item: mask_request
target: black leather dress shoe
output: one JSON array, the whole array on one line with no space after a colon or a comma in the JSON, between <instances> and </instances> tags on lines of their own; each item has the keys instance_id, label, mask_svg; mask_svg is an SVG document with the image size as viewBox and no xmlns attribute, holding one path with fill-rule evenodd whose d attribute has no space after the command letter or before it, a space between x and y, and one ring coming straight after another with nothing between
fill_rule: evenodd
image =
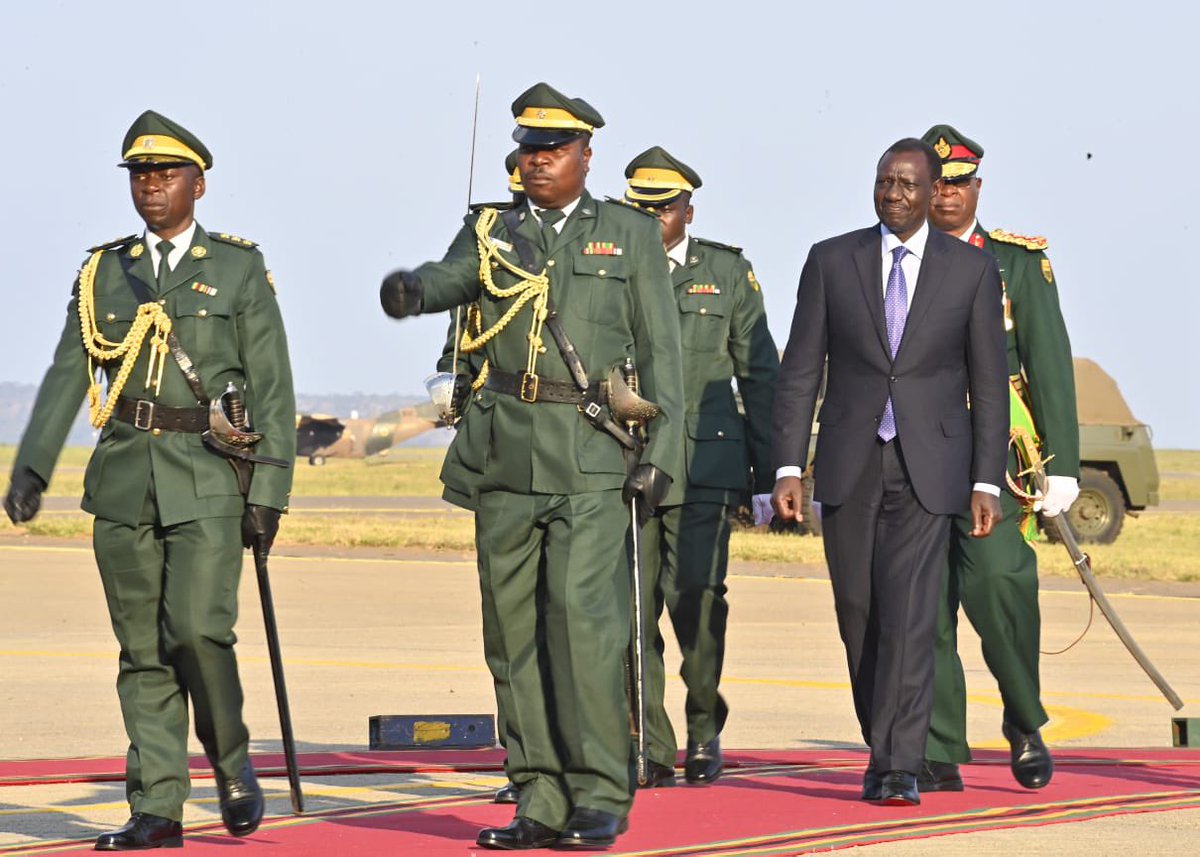
<instances>
[{"instance_id":1,"label":"black leather dress shoe","mask_svg":"<svg viewBox=\"0 0 1200 857\"><path fill-rule=\"evenodd\" d=\"M628 820L603 811L577 807L572 813L555 844L555 848L590 848L605 847L613 845L618 835L628 830Z\"/></svg>"},{"instance_id":2,"label":"black leather dress shoe","mask_svg":"<svg viewBox=\"0 0 1200 857\"><path fill-rule=\"evenodd\" d=\"M1037 729L1032 733L1023 733L1016 727L1005 721L1002 727L1003 734L1010 744L1011 752L1011 770L1018 783L1028 789L1038 789L1044 787L1051 781L1054 762Z\"/></svg>"},{"instance_id":3,"label":"black leather dress shoe","mask_svg":"<svg viewBox=\"0 0 1200 857\"><path fill-rule=\"evenodd\" d=\"M882 790L882 778L878 771L869 763L864 774L861 800L869 802L879 801Z\"/></svg>"},{"instance_id":4,"label":"black leather dress shoe","mask_svg":"<svg viewBox=\"0 0 1200 857\"><path fill-rule=\"evenodd\" d=\"M501 788L497 790L493 798L493 803L498 804L517 804L519 800L519 789L513 782L509 781Z\"/></svg>"},{"instance_id":5,"label":"black leather dress shoe","mask_svg":"<svg viewBox=\"0 0 1200 857\"><path fill-rule=\"evenodd\" d=\"M230 834L241 837L250 835L258 828L264 813L264 800L251 763L247 760L239 776L227 779L217 771L216 776L221 813L224 824Z\"/></svg>"},{"instance_id":6,"label":"black leather dress shoe","mask_svg":"<svg viewBox=\"0 0 1200 857\"><path fill-rule=\"evenodd\" d=\"M104 851L145 850L163 847L172 848L183 847L182 826L180 822L144 813L133 813L127 824L118 830L100 835L95 843L95 850Z\"/></svg>"},{"instance_id":7,"label":"black leather dress shoe","mask_svg":"<svg viewBox=\"0 0 1200 857\"><path fill-rule=\"evenodd\" d=\"M508 826L497 828L486 828L480 831L477 837L477 843L480 847L497 850L524 850L545 848L554 844L559 836L559 832L532 819L518 816Z\"/></svg>"},{"instance_id":8,"label":"black leather dress shoe","mask_svg":"<svg viewBox=\"0 0 1200 857\"><path fill-rule=\"evenodd\" d=\"M917 806L921 802L918 790L916 775L905 771L893 771L886 772L882 777L880 797L878 802L884 805L901 806Z\"/></svg>"},{"instance_id":9,"label":"black leather dress shoe","mask_svg":"<svg viewBox=\"0 0 1200 857\"><path fill-rule=\"evenodd\" d=\"M685 777L687 782L691 784L709 784L715 781L723 771L723 761L720 746L719 735L707 742L699 743L688 741L685 765Z\"/></svg>"},{"instance_id":10,"label":"black leather dress shoe","mask_svg":"<svg viewBox=\"0 0 1200 857\"><path fill-rule=\"evenodd\" d=\"M923 763L921 772L917 776L918 790L923 793L934 792L962 792L964 788L958 765L954 763L931 761L927 760Z\"/></svg>"},{"instance_id":11,"label":"black leather dress shoe","mask_svg":"<svg viewBox=\"0 0 1200 857\"><path fill-rule=\"evenodd\" d=\"M648 762L647 783L638 785L639 789L671 787L676 786L676 776L674 768L654 762Z\"/></svg>"}]
</instances>

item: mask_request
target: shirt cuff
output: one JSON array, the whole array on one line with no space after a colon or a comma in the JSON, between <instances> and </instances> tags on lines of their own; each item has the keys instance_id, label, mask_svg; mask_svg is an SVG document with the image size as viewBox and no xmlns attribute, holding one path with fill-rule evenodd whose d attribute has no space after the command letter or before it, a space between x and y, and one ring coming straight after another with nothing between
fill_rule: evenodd
<instances>
[{"instance_id":1,"label":"shirt cuff","mask_svg":"<svg viewBox=\"0 0 1200 857\"><path fill-rule=\"evenodd\" d=\"M777 481L788 476L799 478L803 478L803 470L800 466L791 465L778 468L775 475Z\"/></svg>"},{"instance_id":2,"label":"shirt cuff","mask_svg":"<svg viewBox=\"0 0 1200 857\"><path fill-rule=\"evenodd\" d=\"M983 492L991 495L995 497L999 497L1001 492L999 487L988 483L975 483L973 486L973 491Z\"/></svg>"}]
</instances>

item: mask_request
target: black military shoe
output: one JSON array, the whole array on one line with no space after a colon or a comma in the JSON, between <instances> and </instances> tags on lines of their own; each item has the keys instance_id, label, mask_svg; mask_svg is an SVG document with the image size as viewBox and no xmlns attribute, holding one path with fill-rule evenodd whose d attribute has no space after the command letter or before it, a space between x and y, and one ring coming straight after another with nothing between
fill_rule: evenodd
<instances>
[{"instance_id":1,"label":"black military shoe","mask_svg":"<svg viewBox=\"0 0 1200 857\"><path fill-rule=\"evenodd\" d=\"M676 786L676 776L674 768L654 762L648 762L647 783L638 785L639 789L671 787Z\"/></svg>"},{"instance_id":2,"label":"black military shoe","mask_svg":"<svg viewBox=\"0 0 1200 857\"><path fill-rule=\"evenodd\" d=\"M916 775L905 771L892 770L885 773L882 777L880 795L877 802L885 805L900 806L917 806L921 802L918 790Z\"/></svg>"},{"instance_id":3,"label":"black military shoe","mask_svg":"<svg viewBox=\"0 0 1200 857\"><path fill-rule=\"evenodd\" d=\"M1023 733L1016 727L1005 721L1002 726L1004 737L1009 741L1011 750L1011 770L1018 783L1028 789L1040 789L1050 782L1053 772L1053 760L1038 731L1027 734Z\"/></svg>"},{"instance_id":4,"label":"black military shoe","mask_svg":"<svg viewBox=\"0 0 1200 857\"><path fill-rule=\"evenodd\" d=\"M508 781L505 786L497 790L493 798L493 803L498 804L517 804L519 800L519 789L513 782Z\"/></svg>"},{"instance_id":5,"label":"black military shoe","mask_svg":"<svg viewBox=\"0 0 1200 857\"><path fill-rule=\"evenodd\" d=\"M248 759L239 776L227 779L217 770L216 777L221 813L224 824L230 834L241 837L250 835L258 828L264 813L264 798L251 764Z\"/></svg>"},{"instance_id":6,"label":"black military shoe","mask_svg":"<svg viewBox=\"0 0 1200 857\"><path fill-rule=\"evenodd\" d=\"M145 850L163 847L172 848L183 847L182 826L180 822L148 814L134 812L125 826L115 831L99 835L94 850L105 851Z\"/></svg>"},{"instance_id":7,"label":"black military shoe","mask_svg":"<svg viewBox=\"0 0 1200 857\"><path fill-rule=\"evenodd\" d=\"M882 778L878 771L873 767L873 763L869 763L864 774L861 800L869 802L874 802L880 800L882 789Z\"/></svg>"},{"instance_id":8,"label":"black military shoe","mask_svg":"<svg viewBox=\"0 0 1200 857\"><path fill-rule=\"evenodd\" d=\"M628 821L606 812L578 807L572 813L555 844L555 848L594 848L610 846L614 844L618 835L628 830Z\"/></svg>"},{"instance_id":9,"label":"black military shoe","mask_svg":"<svg viewBox=\"0 0 1200 857\"><path fill-rule=\"evenodd\" d=\"M559 836L559 832L535 820L518 816L509 825L499 828L486 828L480 831L477 837L477 843L480 847L497 850L524 850L546 848L554 844Z\"/></svg>"},{"instance_id":10,"label":"black military shoe","mask_svg":"<svg viewBox=\"0 0 1200 857\"><path fill-rule=\"evenodd\" d=\"M922 769L917 778L918 790L923 793L934 792L962 792L964 788L958 765L954 763L931 761L927 760L922 764Z\"/></svg>"},{"instance_id":11,"label":"black military shoe","mask_svg":"<svg viewBox=\"0 0 1200 857\"><path fill-rule=\"evenodd\" d=\"M702 743L688 741L685 765L685 777L687 782L691 784L710 784L718 778L723 770L723 761L720 746L719 735L709 741Z\"/></svg>"}]
</instances>

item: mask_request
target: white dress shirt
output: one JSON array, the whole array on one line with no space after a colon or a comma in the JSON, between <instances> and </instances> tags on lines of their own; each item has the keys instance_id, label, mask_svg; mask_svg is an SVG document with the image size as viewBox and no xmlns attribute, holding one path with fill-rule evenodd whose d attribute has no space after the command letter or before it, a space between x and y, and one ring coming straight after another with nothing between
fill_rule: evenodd
<instances>
[{"instance_id":1,"label":"white dress shirt","mask_svg":"<svg viewBox=\"0 0 1200 857\"><path fill-rule=\"evenodd\" d=\"M560 234L567 220L579 204L581 197L577 197L575 200L560 209L565 216L556 223L552 224L552 228ZM540 230L542 226L541 218L538 213L543 207L536 206L531 200L526 200L532 215Z\"/></svg>"},{"instance_id":2,"label":"white dress shirt","mask_svg":"<svg viewBox=\"0 0 1200 857\"><path fill-rule=\"evenodd\" d=\"M917 231L907 241L903 241L882 223L880 223L882 263L881 288L886 299L887 284L893 263L893 252L896 247L903 245L909 250L900 263L905 277L907 306L911 308L929 233L929 224L926 220ZM777 481L787 476L802 477L803 467L796 465L786 465L777 469L776 476ZM986 483L974 483L973 491L981 491L998 497L1001 493L999 487ZM971 235L967 232L966 239Z\"/></svg>"},{"instance_id":3,"label":"white dress shirt","mask_svg":"<svg viewBox=\"0 0 1200 857\"><path fill-rule=\"evenodd\" d=\"M167 258L168 270L173 271L188 251L191 245L197 225L194 219L191 224L181 233L170 240L173 246ZM145 230L144 241L149 251L151 263L157 277L159 266L161 255L158 245L164 240L150 230Z\"/></svg>"},{"instance_id":4,"label":"white dress shirt","mask_svg":"<svg viewBox=\"0 0 1200 857\"><path fill-rule=\"evenodd\" d=\"M688 254L688 246L691 238L685 233L684 237L673 247L665 251L670 264L670 271L673 272L676 268L687 264Z\"/></svg>"}]
</instances>

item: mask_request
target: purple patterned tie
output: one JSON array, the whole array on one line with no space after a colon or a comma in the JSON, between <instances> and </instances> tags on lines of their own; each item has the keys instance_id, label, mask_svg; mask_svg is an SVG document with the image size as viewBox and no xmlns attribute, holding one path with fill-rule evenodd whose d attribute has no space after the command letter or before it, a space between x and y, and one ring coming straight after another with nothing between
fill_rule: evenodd
<instances>
[{"instance_id":1,"label":"purple patterned tie","mask_svg":"<svg viewBox=\"0 0 1200 857\"><path fill-rule=\"evenodd\" d=\"M907 302L907 285L901 262L910 251L902 245L892 249L893 261L887 283L884 301L887 332L891 355L894 361L904 331L908 307ZM889 395L879 426L878 437L885 442L893 440L898 435L891 397Z\"/></svg>"}]
</instances>

